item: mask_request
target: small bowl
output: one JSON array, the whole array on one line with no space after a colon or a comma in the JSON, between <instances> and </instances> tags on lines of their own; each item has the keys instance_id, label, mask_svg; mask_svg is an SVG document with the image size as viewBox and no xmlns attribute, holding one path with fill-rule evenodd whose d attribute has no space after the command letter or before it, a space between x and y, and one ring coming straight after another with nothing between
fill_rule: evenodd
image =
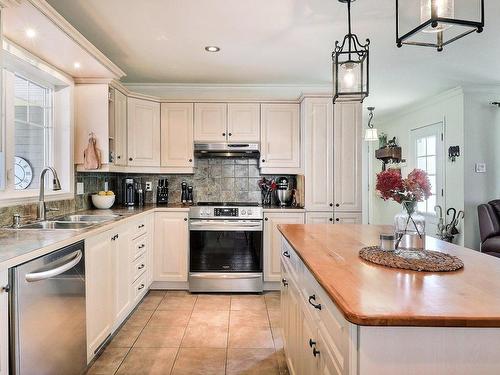
<instances>
[{"instance_id":1,"label":"small bowl","mask_svg":"<svg viewBox=\"0 0 500 375\"><path fill-rule=\"evenodd\" d=\"M101 195L95 194L91 196L92 202L95 207L99 209L107 209L111 208L115 201L115 195Z\"/></svg>"}]
</instances>

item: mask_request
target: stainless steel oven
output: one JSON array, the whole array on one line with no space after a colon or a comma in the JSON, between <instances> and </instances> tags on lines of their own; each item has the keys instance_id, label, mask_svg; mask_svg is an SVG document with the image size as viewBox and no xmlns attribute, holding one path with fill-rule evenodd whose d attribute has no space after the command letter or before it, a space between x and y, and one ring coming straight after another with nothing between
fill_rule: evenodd
<instances>
[{"instance_id":1,"label":"stainless steel oven","mask_svg":"<svg viewBox=\"0 0 500 375\"><path fill-rule=\"evenodd\" d=\"M262 292L263 288L262 272L263 268L263 234L262 209L257 206L235 203L219 203L212 205L202 203L192 208L190 214L190 259L189 290L195 292Z\"/></svg>"}]
</instances>

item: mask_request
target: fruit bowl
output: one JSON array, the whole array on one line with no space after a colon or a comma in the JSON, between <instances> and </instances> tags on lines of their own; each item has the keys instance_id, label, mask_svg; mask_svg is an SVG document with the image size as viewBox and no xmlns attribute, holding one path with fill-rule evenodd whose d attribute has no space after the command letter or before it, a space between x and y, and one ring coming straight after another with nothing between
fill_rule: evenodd
<instances>
[{"instance_id":1,"label":"fruit bowl","mask_svg":"<svg viewBox=\"0 0 500 375\"><path fill-rule=\"evenodd\" d=\"M115 195L105 195L93 194L91 197L93 205L97 208L100 209L107 209L111 208L115 201Z\"/></svg>"}]
</instances>

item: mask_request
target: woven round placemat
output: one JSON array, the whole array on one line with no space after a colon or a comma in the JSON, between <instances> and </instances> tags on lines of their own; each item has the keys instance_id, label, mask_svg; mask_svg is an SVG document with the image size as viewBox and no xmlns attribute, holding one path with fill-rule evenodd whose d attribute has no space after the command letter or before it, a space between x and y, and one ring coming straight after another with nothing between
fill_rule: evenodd
<instances>
[{"instance_id":1,"label":"woven round placemat","mask_svg":"<svg viewBox=\"0 0 500 375\"><path fill-rule=\"evenodd\" d=\"M416 271L446 272L455 271L464 267L463 261L454 256L444 253L428 250L407 250L385 251L381 250L377 245L370 247L366 247L360 250L359 255L362 259L376 264L394 268L404 269Z\"/></svg>"}]
</instances>

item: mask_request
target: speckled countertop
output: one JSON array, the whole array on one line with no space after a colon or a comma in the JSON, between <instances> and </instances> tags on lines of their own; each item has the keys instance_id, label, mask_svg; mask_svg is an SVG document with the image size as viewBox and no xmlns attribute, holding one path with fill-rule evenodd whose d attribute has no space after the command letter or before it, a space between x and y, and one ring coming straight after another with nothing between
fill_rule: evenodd
<instances>
[{"instance_id":1,"label":"speckled countertop","mask_svg":"<svg viewBox=\"0 0 500 375\"><path fill-rule=\"evenodd\" d=\"M99 215L114 214L120 216L114 220L99 224L94 225L81 230L57 230L23 229L19 230L11 229L0 229L0 271L25 262L53 251L72 243L83 240L88 237L110 229L127 219L156 211L188 211L189 207L178 204L169 204L167 205L146 205L142 207L135 207L131 208L121 207L112 208L108 210L100 210L94 209L77 212L79 214L90 214Z\"/></svg>"}]
</instances>

